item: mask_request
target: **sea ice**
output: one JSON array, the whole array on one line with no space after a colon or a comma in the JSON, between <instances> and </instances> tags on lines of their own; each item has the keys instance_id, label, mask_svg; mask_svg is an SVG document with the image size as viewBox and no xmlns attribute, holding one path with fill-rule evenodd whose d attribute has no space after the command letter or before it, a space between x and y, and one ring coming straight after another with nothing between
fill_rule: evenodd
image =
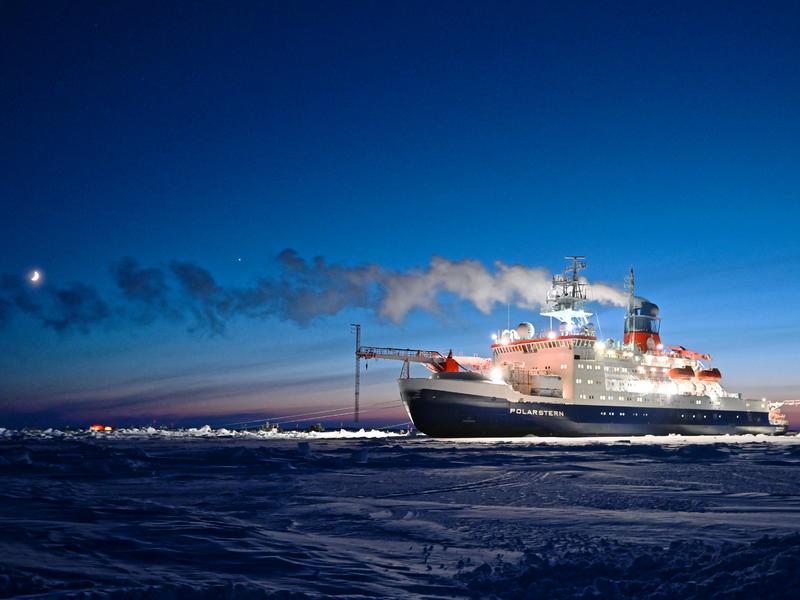
<instances>
[{"instance_id":1,"label":"sea ice","mask_svg":"<svg viewBox=\"0 0 800 600\"><path fill-rule=\"evenodd\" d=\"M544 440L532 438L496 440L439 440L369 431L295 434L246 433L205 428L177 431L146 428L95 435L87 432L0 430L0 596L31 595L156 598L169 597L393 597L426 598L491 597L793 597L798 586L800 487L800 439L749 436Z\"/></svg>"}]
</instances>

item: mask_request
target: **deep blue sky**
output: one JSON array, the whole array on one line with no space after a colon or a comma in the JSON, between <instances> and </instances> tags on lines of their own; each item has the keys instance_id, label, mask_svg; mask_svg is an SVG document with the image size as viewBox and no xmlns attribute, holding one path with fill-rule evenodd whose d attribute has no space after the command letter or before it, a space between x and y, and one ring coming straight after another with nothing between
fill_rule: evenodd
<instances>
[{"instance_id":1,"label":"deep blue sky","mask_svg":"<svg viewBox=\"0 0 800 600\"><path fill-rule=\"evenodd\" d=\"M165 267L175 260L197 263L225 285L244 285L276 269L276 256L285 249L350 267L370 262L395 271L427 266L432 255L560 269L565 253L589 255L589 278L619 284L632 263L642 292L662 305L664 340L713 353L731 388L776 399L798 397L800 261L800 6L796 3L447 3L443 2L299 3L4 3L0 7L0 170L0 273L21 279L33 267L44 269L47 287L81 282L105 297L117 294L108 266L128 255L144 266ZM364 322L365 342L486 353L489 332L506 323L505 306L487 316L456 302L445 317L415 312L402 324L389 323L365 308L347 309L300 326L277 318L233 319L221 336L194 329L178 319L105 320L86 331L56 331L23 314L12 315L0 337L0 425L82 423L88 421L225 423L240 414L283 415L346 405L352 390L351 320ZM395 364L370 367L363 394L366 404L395 399ZM605 308L600 317L606 335L620 335L621 311ZM395 407L368 416L386 423L405 419ZM512 308L513 320L536 316Z\"/></svg>"}]
</instances>

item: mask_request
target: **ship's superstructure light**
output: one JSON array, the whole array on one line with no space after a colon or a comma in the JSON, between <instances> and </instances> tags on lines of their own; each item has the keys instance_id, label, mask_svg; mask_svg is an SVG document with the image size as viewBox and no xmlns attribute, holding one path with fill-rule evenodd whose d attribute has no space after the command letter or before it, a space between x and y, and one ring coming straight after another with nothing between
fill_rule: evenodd
<instances>
[{"instance_id":1,"label":"ship's superstructure light","mask_svg":"<svg viewBox=\"0 0 800 600\"><path fill-rule=\"evenodd\" d=\"M648 394L654 391L656 387L655 383L651 381L647 380L638 380L631 385L631 391L642 394Z\"/></svg>"},{"instance_id":2,"label":"ship's superstructure light","mask_svg":"<svg viewBox=\"0 0 800 600\"><path fill-rule=\"evenodd\" d=\"M490 371L490 378L495 382L503 382L503 374L501 369L496 367Z\"/></svg>"}]
</instances>

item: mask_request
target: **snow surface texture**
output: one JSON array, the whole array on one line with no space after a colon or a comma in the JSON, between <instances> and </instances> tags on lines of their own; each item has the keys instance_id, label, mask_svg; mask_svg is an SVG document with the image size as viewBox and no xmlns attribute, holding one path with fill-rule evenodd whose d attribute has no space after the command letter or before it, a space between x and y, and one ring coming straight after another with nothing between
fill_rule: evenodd
<instances>
[{"instance_id":1,"label":"snow surface texture","mask_svg":"<svg viewBox=\"0 0 800 600\"><path fill-rule=\"evenodd\" d=\"M175 429L159 429L151 427L117 429L111 432L105 432L85 430L72 430L62 431L57 429L35 430L11 430L0 427L0 438L68 439L85 439L89 438L100 439L151 438L231 438L254 439L334 439L361 438L381 438L399 436L401 433L376 430L363 430L353 431L341 429L336 431L310 432L263 430L253 431L221 428L216 430L207 425L199 428Z\"/></svg>"},{"instance_id":2,"label":"snow surface texture","mask_svg":"<svg viewBox=\"0 0 800 600\"><path fill-rule=\"evenodd\" d=\"M53 594L65 597L179 598L256 597L347 597L714 598L795 597L800 580L800 437L642 438L474 442L446 441L364 432L353 437L321 438L312 433L295 440L284 434L249 436L204 429L180 433L144 429L103 434L0 431L0 596Z\"/></svg>"}]
</instances>

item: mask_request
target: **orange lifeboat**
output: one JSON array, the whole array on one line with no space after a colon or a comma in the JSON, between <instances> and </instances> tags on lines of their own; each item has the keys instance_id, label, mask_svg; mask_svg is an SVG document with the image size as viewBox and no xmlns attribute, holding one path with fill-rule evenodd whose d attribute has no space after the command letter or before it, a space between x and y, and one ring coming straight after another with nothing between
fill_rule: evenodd
<instances>
[{"instance_id":1,"label":"orange lifeboat","mask_svg":"<svg viewBox=\"0 0 800 600\"><path fill-rule=\"evenodd\" d=\"M111 432L113 431L113 427L108 425L96 424L94 424L90 426L90 431L99 432Z\"/></svg>"},{"instance_id":2,"label":"orange lifeboat","mask_svg":"<svg viewBox=\"0 0 800 600\"><path fill-rule=\"evenodd\" d=\"M702 381L711 382L717 382L721 380L721 372L716 368L711 368L702 370L697 373L697 378Z\"/></svg>"},{"instance_id":3,"label":"orange lifeboat","mask_svg":"<svg viewBox=\"0 0 800 600\"><path fill-rule=\"evenodd\" d=\"M691 380L694 376L694 372L692 368L688 366L683 367L678 367L670 369L667 374L670 379L679 380Z\"/></svg>"}]
</instances>

